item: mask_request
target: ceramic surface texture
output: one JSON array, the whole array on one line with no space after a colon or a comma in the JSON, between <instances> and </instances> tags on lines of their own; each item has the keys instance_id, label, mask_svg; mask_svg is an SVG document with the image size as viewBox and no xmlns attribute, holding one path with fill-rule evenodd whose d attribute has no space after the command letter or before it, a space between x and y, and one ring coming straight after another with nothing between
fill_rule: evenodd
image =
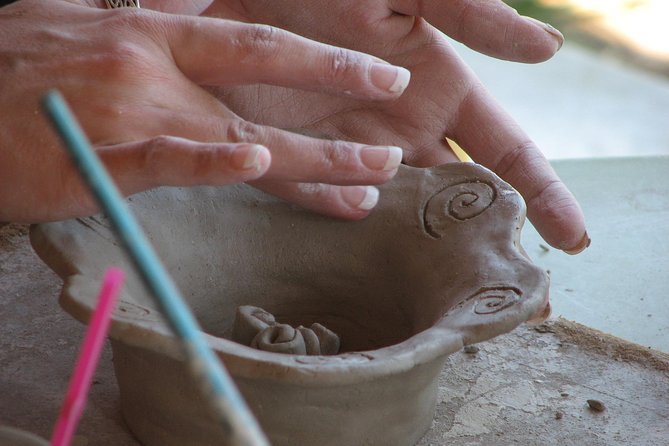
<instances>
[{"instance_id":1,"label":"ceramic surface texture","mask_svg":"<svg viewBox=\"0 0 669 446\"><path fill-rule=\"evenodd\" d=\"M207 340L225 364L274 445L409 445L415 443L430 425L435 407L437 379L446 357L464 346L507 332L546 308L549 277L526 258L518 241L526 210L520 195L491 172L477 165L458 163L426 169L402 167L394 180L382 186L379 204L369 217L360 221L343 221L315 215L243 185L223 188L161 188L131 197L129 203L208 336ZM181 349L137 277L131 271L110 331L124 419L145 445L225 445L225 435L211 419L181 360ZM132 270L104 216L35 226L30 236L37 253L65 280L60 304L77 319L86 321L94 308L97 286L109 264ZM321 323L341 337L341 352L333 356L306 356L261 351L230 341L236 309L244 305L258 306L274 315L277 320L295 327Z\"/></svg>"},{"instance_id":2,"label":"ceramic surface texture","mask_svg":"<svg viewBox=\"0 0 669 446\"><path fill-rule=\"evenodd\" d=\"M0 446L48 446L49 442L33 434L13 428L5 426L0 426Z\"/></svg>"}]
</instances>

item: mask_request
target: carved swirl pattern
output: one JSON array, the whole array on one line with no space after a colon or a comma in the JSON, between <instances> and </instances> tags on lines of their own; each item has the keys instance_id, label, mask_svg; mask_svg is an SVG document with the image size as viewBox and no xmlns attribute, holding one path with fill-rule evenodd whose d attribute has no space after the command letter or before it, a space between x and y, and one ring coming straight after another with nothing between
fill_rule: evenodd
<instances>
[{"instance_id":1,"label":"carved swirl pattern","mask_svg":"<svg viewBox=\"0 0 669 446\"><path fill-rule=\"evenodd\" d=\"M157 319L153 317L153 313L148 309L135 303L126 301L121 299L118 303L114 312L116 315L124 319L128 319L144 321L149 320L154 320Z\"/></svg>"},{"instance_id":2,"label":"carved swirl pattern","mask_svg":"<svg viewBox=\"0 0 669 446\"><path fill-rule=\"evenodd\" d=\"M467 300L476 300L474 307L474 312L481 315L490 314L494 314L512 306L519 301L522 293L518 289L511 287L501 287L497 288L486 288L481 290Z\"/></svg>"},{"instance_id":3,"label":"carved swirl pattern","mask_svg":"<svg viewBox=\"0 0 669 446\"><path fill-rule=\"evenodd\" d=\"M492 205L496 198L496 189L489 184L478 181L471 181L452 185L440 191L430 198L426 204L424 214L424 223L426 232L436 238L441 238L445 232L449 218L459 221L465 221L476 217L481 214Z\"/></svg>"}]
</instances>

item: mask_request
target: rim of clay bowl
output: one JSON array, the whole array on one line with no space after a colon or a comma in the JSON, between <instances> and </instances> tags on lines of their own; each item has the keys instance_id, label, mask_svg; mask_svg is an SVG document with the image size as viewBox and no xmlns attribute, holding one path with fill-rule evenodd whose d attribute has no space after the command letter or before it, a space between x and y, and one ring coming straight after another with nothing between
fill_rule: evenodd
<instances>
[{"instance_id":1,"label":"rim of clay bowl","mask_svg":"<svg viewBox=\"0 0 669 446\"><path fill-rule=\"evenodd\" d=\"M33 433L12 427L8 426L0 426L0 445L23 446L49 446L49 442ZM6 442L7 440L11 440L11 442Z\"/></svg>"},{"instance_id":2,"label":"rim of clay bowl","mask_svg":"<svg viewBox=\"0 0 669 446\"><path fill-rule=\"evenodd\" d=\"M548 277L546 273L530 263L536 278L534 285L524 290L514 289L505 285L483 288L470 295L457 299L460 303L452 308L431 327L408 338L397 344L373 350L345 353L333 356L313 356L291 355L261 351L203 332L210 347L223 358L227 368L232 374L245 377L261 377L277 381L299 381L303 384L325 385L346 384L377 377L403 373L417 366L458 351L465 345L480 342L510 331L539 312L547 303ZM119 300L119 305L113 315L110 338L124 343L165 354L175 359L182 359L181 347L157 311L137 305L125 290ZM75 318L85 323L92 313L98 284L95 280L76 273L66 275L60 299L61 306ZM42 237L40 228L32 228L31 237ZM499 290L506 291L507 296L495 296ZM47 249L50 255L57 255L55 250ZM491 306L490 299L500 302Z\"/></svg>"},{"instance_id":3,"label":"rim of clay bowl","mask_svg":"<svg viewBox=\"0 0 669 446\"><path fill-rule=\"evenodd\" d=\"M524 254L519 242L520 234L525 218L525 202L513 188L486 169L479 166L461 164L461 170L493 178L505 200L513 201L518 222L505 245L513 256L513 261L522 265L524 290L505 283L491 283L484 287L467 291L461 290L459 295L449 295L449 300L459 302L429 328L413 335L399 343L373 350L345 353L333 356L310 356L290 355L261 351L203 332L209 345L222 357L229 371L234 375L246 377L259 377L276 381L299 381L303 384L328 385L351 383L404 372L457 351L465 345L483 341L510 331L540 312L547 305L549 280L546 272L534 265ZM83 322L87 321L94 308L98 282L84 274L73 259L87 259L82 251L66 254L64 246L81 250L80 241L94 233L98 249L110 243L117 244L113 238L79 219L32 226L30 236L35 251L64 281L60 299L61 306L75 318ZM110 337L126 344L162 353L177 359L182 359L181 348L157 310L141 307L125 290L119 300L119 306L113 315ZM91 233L81 234L82 227ZM88 246L89 251L96 246Z\"/></svg>"}]
</instances>

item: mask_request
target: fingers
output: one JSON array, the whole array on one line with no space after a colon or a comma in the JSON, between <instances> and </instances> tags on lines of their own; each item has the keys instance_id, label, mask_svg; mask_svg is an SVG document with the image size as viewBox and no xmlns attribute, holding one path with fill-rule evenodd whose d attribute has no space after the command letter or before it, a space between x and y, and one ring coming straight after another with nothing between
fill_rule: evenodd
<instances>
[{"instance_id":1,"label":"fingers","mask_svg":"<svg viewBox=\"0 0 669 446\"><path fill-rule=\"evenodd\" d=\"M542 153L519 127L489 95L484 88L480 86L471 90L461 105L459 111L459 122L454 135L457 142L462 144L475 161L489 167L503 179L516 188L525 199L528 209L528 216L538 231L548 243L557 248L573 253L584 249L589 242L586 231L583 213L573 195L561 181Z\"/></svg>"},{"instance_id":2,"label":"fingers","mask_svg":"<svg viewBox=\"0 0 669 446\"><path fill-rule=\"evenodd\" d=\"M221 19L155 14L149 22L157 20L169 46L168 51L184 74L197 84L212 85L262 83L318 91L322 91L365 99L390 99L398 97L406 88L410 79L410 72L404 68L391 65L378 58L354 51L319 43L268 25L249 24Z\"/></svg>"},{"instance_id":3,"label":"fingers","mask_svg":"<svg viewBox=\"0 0 669 446\"><path fill-rule=\"evenodd\" d=\"M391 10L402 14L422 17L449 36L480 52L497 58L521 62L534 63L546 60L553 56L561 47L564 39L561 33L551 26L528 17L521 16L513 9L499 0L452 0L448 1L426 0L388 0Z\"/></svg>"},{"instance_id":4,"label":"fingers","mask_svg":"<svg viewBox=\"0 0 669 446\"><path fill-rule=\"evenodd\" d=\"M412 166L419 167L427 167L460 161L459 159L448 142L444 137L444 140L431 142L423 145L406 154L406 163Z\"/></svg>"},{"instance_id":5,"label":"fingers","mask_svg":"<svg viewBox=\"0 0 669 446\"><path fill-rule=\"evenodd\" d=\"M352 220L360 219L368 215L378 202L379 190L373 186L339 186L316 183L302 183L269 181L263 179L252 183L254 187L264 191L309 210L328 216Z\"/></svg>"},{"instance_id":6,"label":"fingers","mask_svg":"<svg viewBox=\"0 0 669 446\"><path fill-rule=\"evenodd\" d=\"M178 129L182 132L187 131L191 133L180 135L191 139L240 143L258 144L268 148L272 155L272 164L263 178L268 180L346 185L367 185L384 183L395 175L402 159L402 148L390 146L373 146L345 141L323 140L266 126L259 125L237 118L224 118L193 116L177 113L160 120L165 126L162 133L170 133Z\"/></svg>"},{"instance_id":7,"label":"fingers","mask_svg":"<svg viewBox=\"0 0 669 446\"><path fill-rule=\"evenodd\" d=\"M345 141L322 140L266 127L252 125L252 127L261 128L258 139L251 138L251 142L257 142L270 148L274 162L267 173L266 178L270 180L277 180L346 185L379 184L386 182L395 175L402 159L402 149L394 146L371 146ZM250 126L247 122L241 126Z\"/></svg>"},{"instance_id":8,"label":"fingers","mask_svg":"<svg viewBox=\"0 0 669 446\"><path fill-rule=\"evenodd\" d=\"M261 177L269 168L271 156L267 148L259 145L227 143L201 143L174 137L160 136L146 140L98 148L97 152L125 195L160 186L225 185L249 181Z\"/></svg>"}]
</instances>

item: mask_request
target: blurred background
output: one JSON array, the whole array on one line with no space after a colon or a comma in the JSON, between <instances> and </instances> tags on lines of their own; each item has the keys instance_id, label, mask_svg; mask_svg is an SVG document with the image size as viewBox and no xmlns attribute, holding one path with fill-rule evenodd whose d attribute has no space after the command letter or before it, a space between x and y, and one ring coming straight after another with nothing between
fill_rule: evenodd
<instances>
[{"instance_id":1,"label":"blurred background","mask_svg":"<svg viewBox=\"0 0 669 446\"><path fill-rule=\"evenodd\" d=\"M507 4L512 6L524 15L529 15L552 24L562 30L569 40L582 44L593 50L616 56L623 61L669 76L669 29L666 25L666 21L669 16L669 3L665 0L507 0Z\"/></svg>"},{"instance_id":2,"label":"blurred background","mask_svg":"<svg viewBox=\"0 0 669 446\"><path fill-rule=\"evenodd\" d=\"M648 347L669 353L669 301L666 290L669 279L669 25L669 0L506 0L521 13L551 24L563 32L567 41L550 61L534 65L495 60L456 44L456 48L489 89L545 153L566 185L571 189L583 208L592 246L579 256L570 256L549 247L528 223L522 232L522 244L536 264L550 272L553 316L561 316Z\"/></svg>"},{"instance_id":3,"label":"blurred background","mask_svg":"<svg viewBox=\"0 0 669 446\"><path fill-rule=\"evenodd\" d=\"M456 45L461 54L496 97L537 143L550 159L669 154L669 25L669 0L506 0L521 13L554 25L565 35L566 43L553 59L537 65L528 65L494 60Z\"/></svg>"}]
</instances>

